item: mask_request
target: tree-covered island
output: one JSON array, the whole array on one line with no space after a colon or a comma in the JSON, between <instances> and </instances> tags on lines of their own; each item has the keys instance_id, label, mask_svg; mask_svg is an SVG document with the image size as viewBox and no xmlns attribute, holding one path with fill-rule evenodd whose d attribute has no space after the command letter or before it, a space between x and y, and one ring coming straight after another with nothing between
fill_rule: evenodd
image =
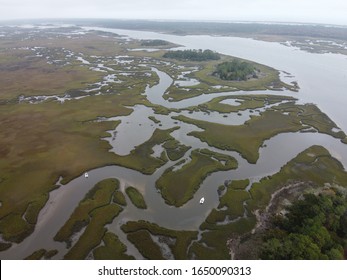
<instances>
[{"instance_id":1,"label":"tree-covered island","mask_svg":"<svg viewBox=\"0 0 347 280\"><path fill-rule=\"evenodd\" d=\"M198 49L200 50L185 50L169 51L164 54L163 57L166 58L181 60L199 61L218 60L221 58L219 54L208 49L203 51L204 50Z\"/></svg>"},{"instance_id":2,"label":"tree-covered island","mask_svg":"<svg viewBox=\"0 0 347 280\"><path fill-rule=\"evenodd\" d=\"M252 78L258 78L258 76L259 70L258 70L251 64L244 61L241 61L237 59L233 59L231 62L227 61L217 65L216 70L213 74L214 76L218 76L220 79L225 80L241 81L245 81Z\"/></svg>"}]
</instances>

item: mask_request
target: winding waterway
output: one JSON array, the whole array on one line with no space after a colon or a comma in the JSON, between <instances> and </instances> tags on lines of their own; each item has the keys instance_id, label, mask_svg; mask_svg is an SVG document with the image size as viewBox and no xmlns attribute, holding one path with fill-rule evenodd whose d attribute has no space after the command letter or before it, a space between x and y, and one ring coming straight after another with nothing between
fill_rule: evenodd
<instances>
[{"instance_id":1,"label":"winding waterway","mask_svg":"<svg viewBox=\"0 0 347 280\"><path fill-rule=\"evenodd\" d=\"M111 32L137 39L160 39L169 41L184 46L189 49L210 49L221 53L246 59L270 66L276 69L286 72L295 77L289 79L297 81L300 87L300 92L294 96L306 103L314 103L346 132L347 130L346 111L345 107L347 103L347 56L339 54L320 54L310 53L297 49L299 48L285 46L279 43L260 41L248 38L228 37L201 35L180 36L150 32L106 28L86 27L85 30L95 30ZM279 94L286 94L293 95L292 92L284 91ZM284 81L286 75L281 75Z\"/></svg>"},{"instance_id":2,"label":"winding waterway","mask_svg":"<svg viewBox=\"0 0 347 280\"><path fill-rule=\"evenodd\" d=\"M278 135L266 141L264 147L260 149L260 157L256 164L250 164L237 153L224 151L210 147L196 138L187 134L192 131L200 131L196 126L176 121L171 117L182 114L193 118L212 121L229 124L241 124L247 120L252 113L246 110L241 117L234 113L225 118L220 114L205 116L201 113L188 114L188 110L180 113L172 113L168 116L155 114L152 109L141 105L133 106L134 112L128 116L111 118L121 120L121 124L113 131L115 136L107 139L113 147L114 152L124 155L129 154L134 147L149 139L156 128L166 129L179 126L181 127L170 134L183 144L193 147L184 155L188 160L191 150L199 148L208 148L213 151L229 154L237 159L239 166L237 170L216 172L206 178L192 200L178 208L167 205L155 188L155 182L173 162L169 162L149 176L127 168L116 166L108 166L88 171L89 178L79 177L50 193L49 201L40 213L34 233L19 244L14 244L9 250L0 253L2 259L21 259L41 248L60 250L55 258L62 258L66 252L65 244L53 241L53 237L69 217L84 195L98 182L107 178L116 178L120 180L122 189L129 185L136 186L143 193L148 206L146 210L137 209L128 200L128 205L108 228L116 233L128 248L128 253L140 259L141 256L134 246L126 240L126 236L120 229L120 225L129 220L146 220L173 229L197 230L208 214L219 202L216 188L226 180L248 178L253 182L276 172L285 164L305 149L315 144L325 146L332 155L341 161L346 169L347 163L347 146L331 136L317 133L286 133ZM160 80L158 85L147 87L145 94L150 102L170 108L181 109L206 102L217 96L224 96L232 94L243 94L266 93L295 96L302 102L313 102L345 131L347 131L347 114L345 108L347 104L347 56L332 54L312 54L276 43L263 42L244 38L201 36L178 36L155 33L101 28L87 28L97 30L112 32L138 39L162 39L186 46L187 48L210 49L226 54L256 61L290 73L299 84L300 88L298 93L287 91L269 91L221 93L207 94L177 102L170 102L162 97L173 81L166 73L153 68ZM152 115L161 122L157 124L147 118ZM202 196L206 198L205 203L200 206L199 201ZM129 131L136 134L129 137Z\"/></svg>"}]
</instances>

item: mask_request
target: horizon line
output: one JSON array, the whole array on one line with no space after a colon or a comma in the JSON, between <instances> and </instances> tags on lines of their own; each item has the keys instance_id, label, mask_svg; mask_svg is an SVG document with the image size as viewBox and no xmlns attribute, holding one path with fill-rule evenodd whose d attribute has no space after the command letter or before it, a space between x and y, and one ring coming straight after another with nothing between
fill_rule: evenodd
<instances>
[{"instance_id":1,"label":"horizon line","mask_svg":"<svg viewBox=\"0 0 347 280\"><path fill-rule=\"evenodd\" d=\"M321 26L338 27L347 28L347 24L322 23L316 22L311 22L289 21L282 21L260 20L232 20L198 19L164 19L132 18L118 18L84 17L78 18L80 17L73 18L69 17L63 18L52 18L38 17L36 18L20 18L4 19L0 19L0 22L7 22L30 21L66 21L73 20L71 21L86 20L93 20L98 21L96 20L125 21L132 21L165 22L179 22L202 23L200 22L207 23L224 23L229 24L227 23L234 24L255 24L291 25Z\"/></svg>"}]
</instances>

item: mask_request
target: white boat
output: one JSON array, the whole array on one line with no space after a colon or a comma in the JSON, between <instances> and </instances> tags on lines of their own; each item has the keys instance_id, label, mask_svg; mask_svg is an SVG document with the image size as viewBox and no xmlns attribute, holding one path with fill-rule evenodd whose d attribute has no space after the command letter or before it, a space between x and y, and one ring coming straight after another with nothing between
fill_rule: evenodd
<instances>
[{"instance_id":1,"label":"white boat","mask_svg":"<svg viewBox=\"0 0 347 280\"><path fill-rule=\"evenodd\" d=\"M204 203L205 199L203 196L202 198L201 198L199 203L202 204Z\"/></svg>"},{"instance_id":2,"label":"white boat","mask_svg":"<svg viewBox=\"0 0 347 280\"><path fill-rule=\"evenodd\" d=\"M86 179L87 178L89 177L89 176L87 172L86 171L84 175Z\"/></svg>"}]
</instances>

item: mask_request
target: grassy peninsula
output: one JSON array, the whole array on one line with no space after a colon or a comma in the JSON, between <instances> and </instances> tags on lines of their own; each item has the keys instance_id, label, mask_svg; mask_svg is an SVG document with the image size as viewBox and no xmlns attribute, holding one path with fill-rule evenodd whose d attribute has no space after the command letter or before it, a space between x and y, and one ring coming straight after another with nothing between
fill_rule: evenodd
<instances>
[{"instance_id":1,"label":"grassy peninsula","mask_svg":"<svg viewBox=\"0 0 347 280\"><path fill-rule=\"evenodd\" d=\"M156 186L160 191L163 197L168 204L178 207L182 205L191 199L203 181L210 173L221 170L228 170L237 168L237 163L235 159L229 156L211 152L211 151L204 149L202 150L196 150L192 151L190 161L177 170L176 171L174 166L166 170L156 183Z\"/></svg>"}]
</instances>

